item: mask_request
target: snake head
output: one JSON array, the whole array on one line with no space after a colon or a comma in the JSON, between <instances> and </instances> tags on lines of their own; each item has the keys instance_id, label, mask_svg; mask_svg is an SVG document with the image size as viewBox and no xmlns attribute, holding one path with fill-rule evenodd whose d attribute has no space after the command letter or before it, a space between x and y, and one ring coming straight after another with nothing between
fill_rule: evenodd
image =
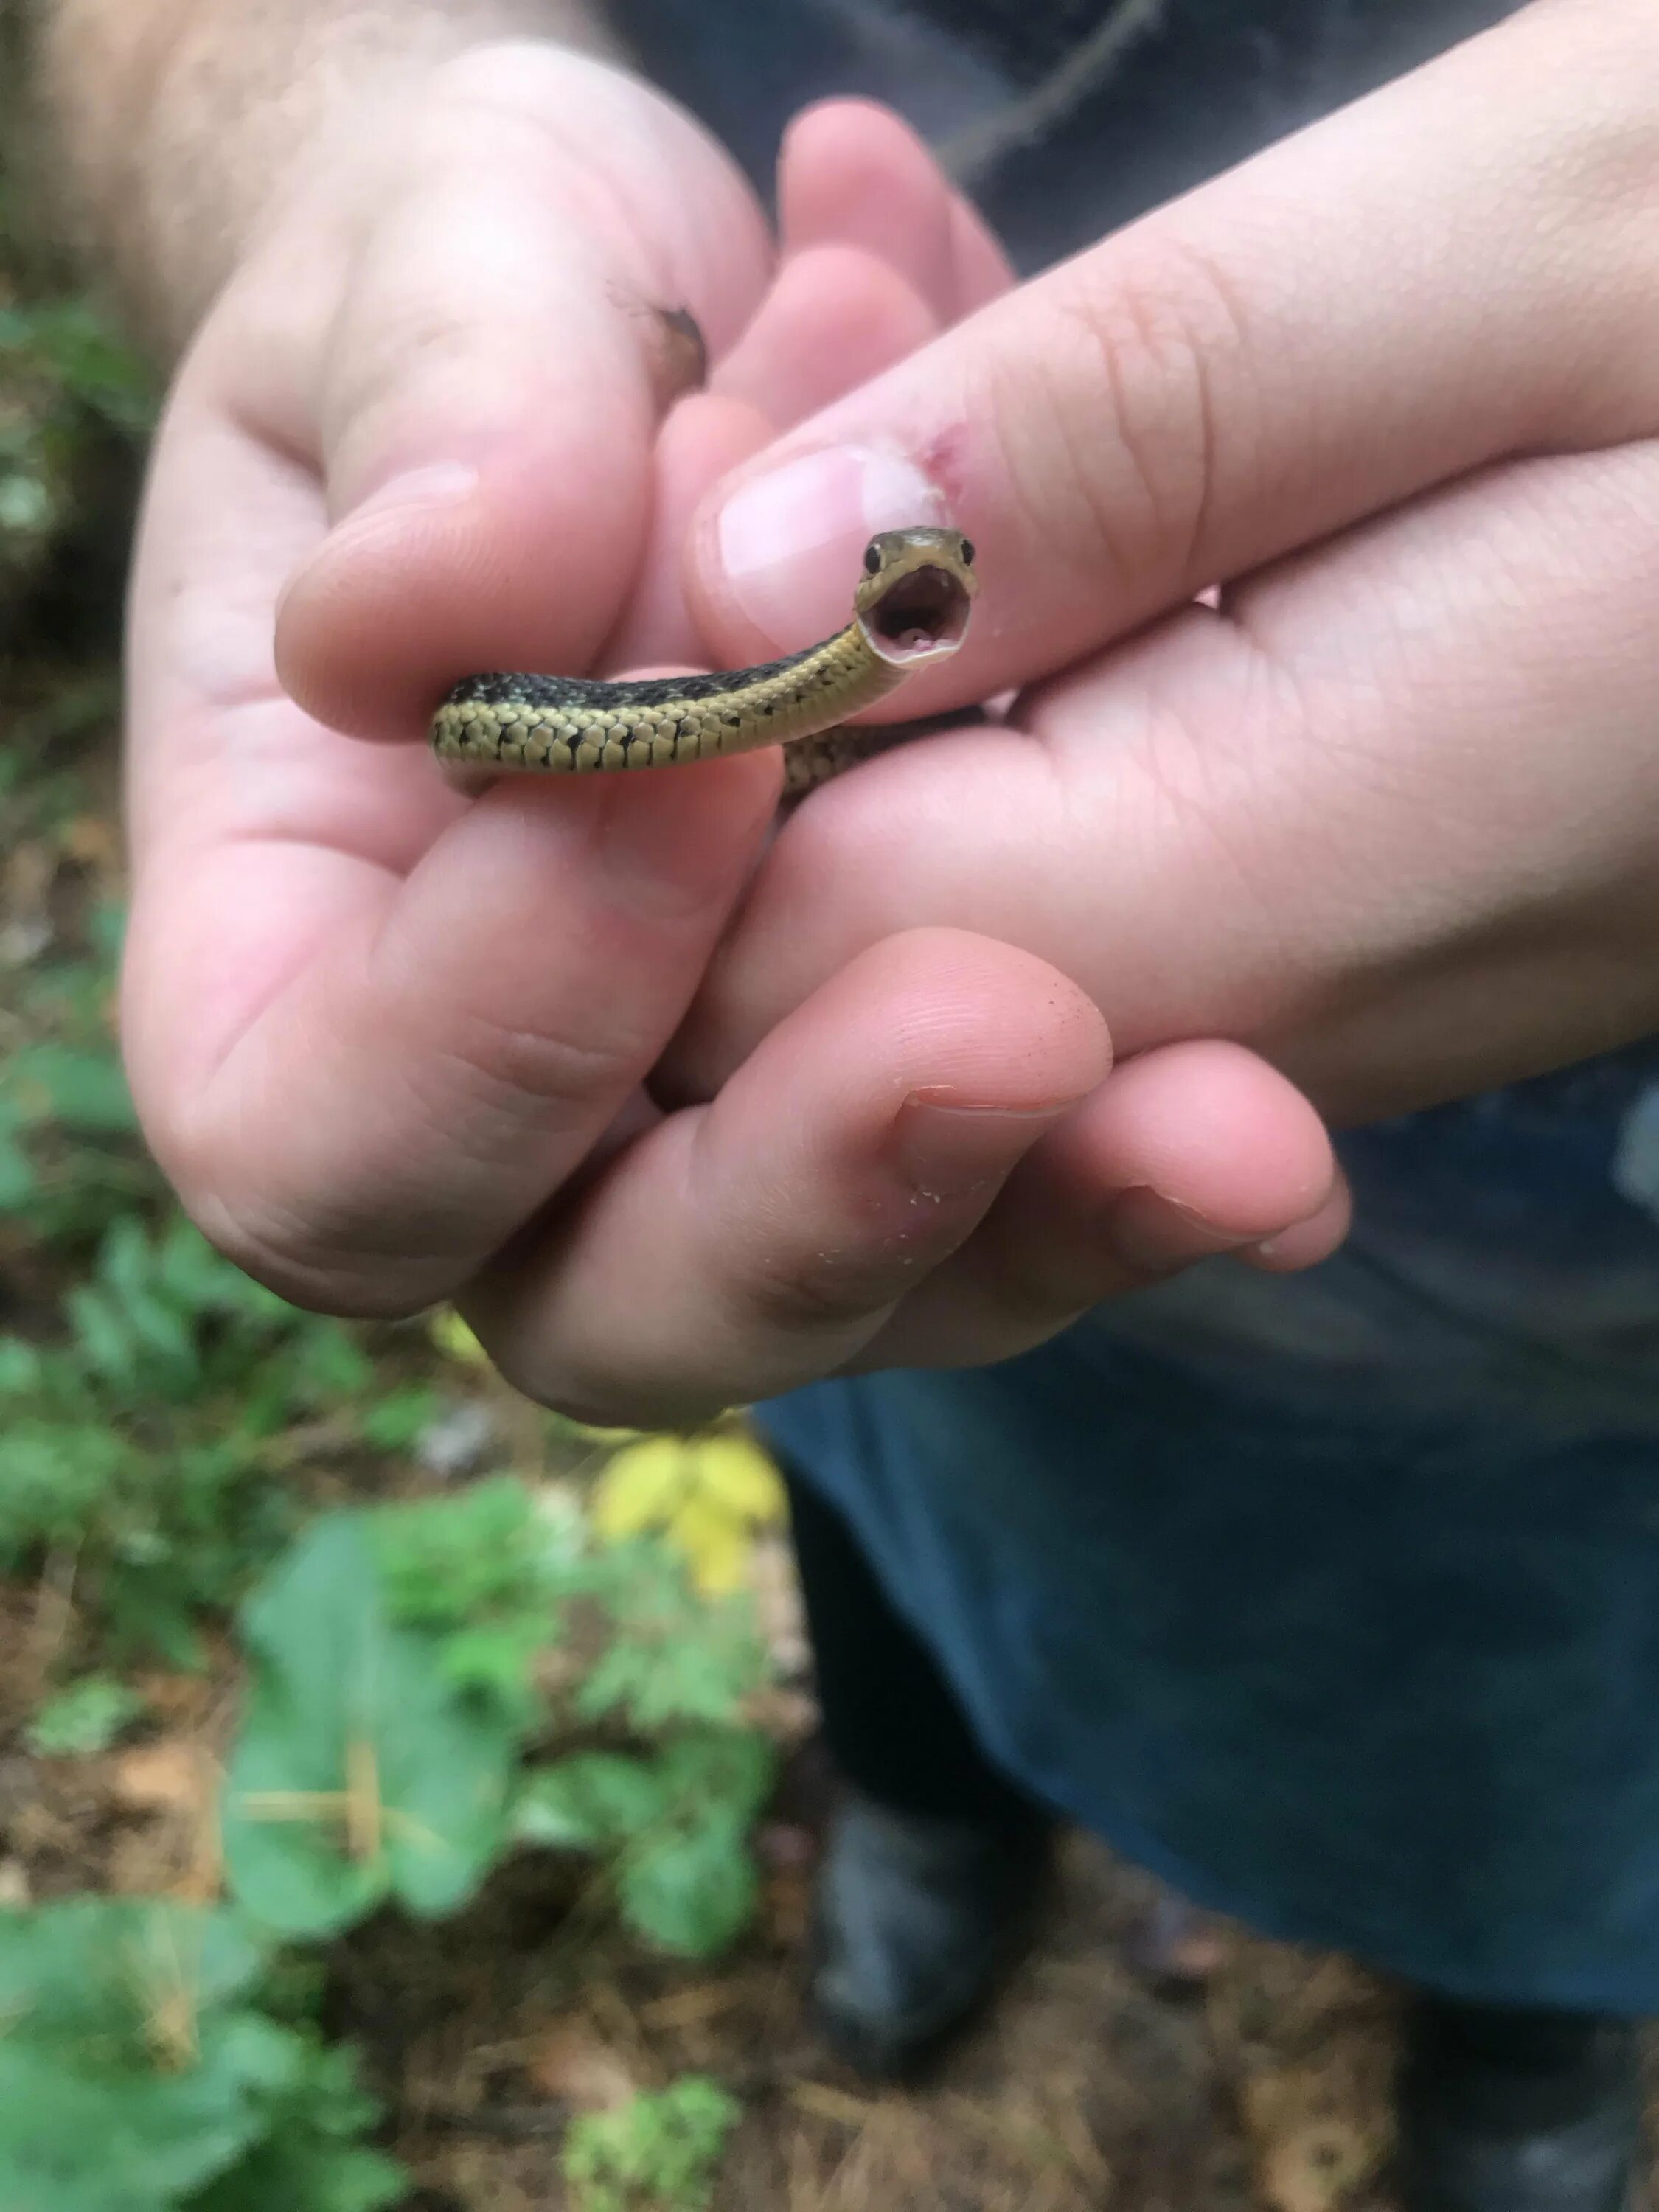
<instances>
[{"instance_id":1,"label":"snake head","mask_svg":"<svg viewBox=\"0 0 1659 2212\"><path fill-rule=\"evenodd\" d=\"M872 650L885 662L908 669L949 656L956 651L966 633L971 604L977 589L972 544L957 529L918 526L879 533L869 542L854 600L854 617Z\"/></svg>"}]
</instances>

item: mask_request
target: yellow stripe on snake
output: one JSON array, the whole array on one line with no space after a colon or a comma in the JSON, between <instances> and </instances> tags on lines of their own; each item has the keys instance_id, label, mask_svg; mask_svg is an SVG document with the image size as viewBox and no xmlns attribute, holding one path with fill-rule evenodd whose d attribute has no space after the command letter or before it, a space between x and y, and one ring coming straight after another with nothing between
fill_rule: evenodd
<instances>
[{"instance_id":1,"label":"yellow stripe on snake","mask_svg":"<svg viewBox=\"0 0 1659 2212\"><path fill-rule=\"evenodd\" d=\"M895 690L917 670L950 657L963 641L976 586L972 544L956 530L918 527L879 534L867 547L850 624L824 642L777 661L726 673L617 682L495 672L473 676L456 685L438 709L430 729L434 750L446 763L486 771L578 774L662 768L773 744L785 746L786 792L796 797L896 738L894 728L842 729L845 720Z\"/></svg>"}]
</instances>

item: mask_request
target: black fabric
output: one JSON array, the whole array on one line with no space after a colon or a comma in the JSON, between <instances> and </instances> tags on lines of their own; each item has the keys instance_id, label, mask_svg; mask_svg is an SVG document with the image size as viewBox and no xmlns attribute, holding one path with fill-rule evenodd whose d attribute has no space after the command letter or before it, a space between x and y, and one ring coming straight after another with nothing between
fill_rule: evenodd
<instances>
[{"instance_id":1,"label":"black fabric","mask_svg":"<svg viewBox=\"0 0 1659 2212\"><path fill-rule=\"evenodd\" d=\"M844 1520L813 1490L786 1472L794 1544L816 1662L817 1691L825 1736L842 1773L868 1796L893 1810L936 1818L985 1820L1018 1830L1036 1824L1042 1816L988 1761L932 1656L890 1607Z\"/></svg>"},{"instance_id":2,"label":"black fabric","mask_svg":"<svg viewBox=\"0 0 1659 2212\"><path fill-rule=\"evenodd\" d=\"M611 15L647 72L702 117L767 192L783 125L805 102L837 92L886 100L943 148L978 146L962 177L1023 270L1042 266L1513 12L1520 0L611 0ZM1128 7L1121 48L1032 133L1015 129L1014 143L986 150L985 134L1080 52L1105 21Z\"/></svg>"},{"instance_id":3,"label":"black fabric","mask_svg":"<svg viewBox=\"0 0 1659 2212\"><path fill-rule=\"evenodd\" d=\"M975 196L994 228L1018 240L1022 266L1039 266L1098 237L1514 11L1515 0L1169 0L1153 29L1131 45L1105 82L1036 144L1013 149L975 180ZM998 7L998 0L975 0L975 10Z\"/></svg>"}]
</instances>

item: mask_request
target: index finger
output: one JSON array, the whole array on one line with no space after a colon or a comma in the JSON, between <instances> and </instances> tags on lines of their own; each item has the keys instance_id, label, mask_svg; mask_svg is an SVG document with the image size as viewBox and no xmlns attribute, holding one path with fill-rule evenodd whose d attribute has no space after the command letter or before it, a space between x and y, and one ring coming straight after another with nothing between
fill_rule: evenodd
<instances>
[{"instance_id":1,"label":"index finger","mask_svg":"<svg viewBox=\"0 0 1659 2212\"><path fill-rule=\"evenodd\" d=\"M954 522L979 546L985 592L973 633L948 667L921 675L890 711L909 716L987 696L1051 672L1195 595L1444 480L1516 452L1599 445L1650 434L1656 423L1654 180L1659 170L1659 17L1625 4L1527 8L1510 21L1000 300L780 442L708 503L693 554L693 599L721 657L736 665L799 646L838 620L860 546L875 531L927 522Z\"/></svg>"}]
</instances>

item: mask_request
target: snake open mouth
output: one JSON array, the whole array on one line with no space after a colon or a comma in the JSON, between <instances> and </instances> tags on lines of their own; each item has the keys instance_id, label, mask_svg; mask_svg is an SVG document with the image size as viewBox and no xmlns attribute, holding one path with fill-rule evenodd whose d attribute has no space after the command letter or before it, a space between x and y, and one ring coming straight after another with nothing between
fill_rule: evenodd
<instances>
[{"instance_id":1,"label":"snake open mouth","mask_svg":"<svg viewBox=\"0 0 1659 2212\"><path fill-rule=\"evenodd\" d=\"M969 605L969 594L958 580L942 568L926 564L898 578L859 619L872 649L890 664L903 665L955 648L966 631Z\"/></svg>"}]
</instances>

